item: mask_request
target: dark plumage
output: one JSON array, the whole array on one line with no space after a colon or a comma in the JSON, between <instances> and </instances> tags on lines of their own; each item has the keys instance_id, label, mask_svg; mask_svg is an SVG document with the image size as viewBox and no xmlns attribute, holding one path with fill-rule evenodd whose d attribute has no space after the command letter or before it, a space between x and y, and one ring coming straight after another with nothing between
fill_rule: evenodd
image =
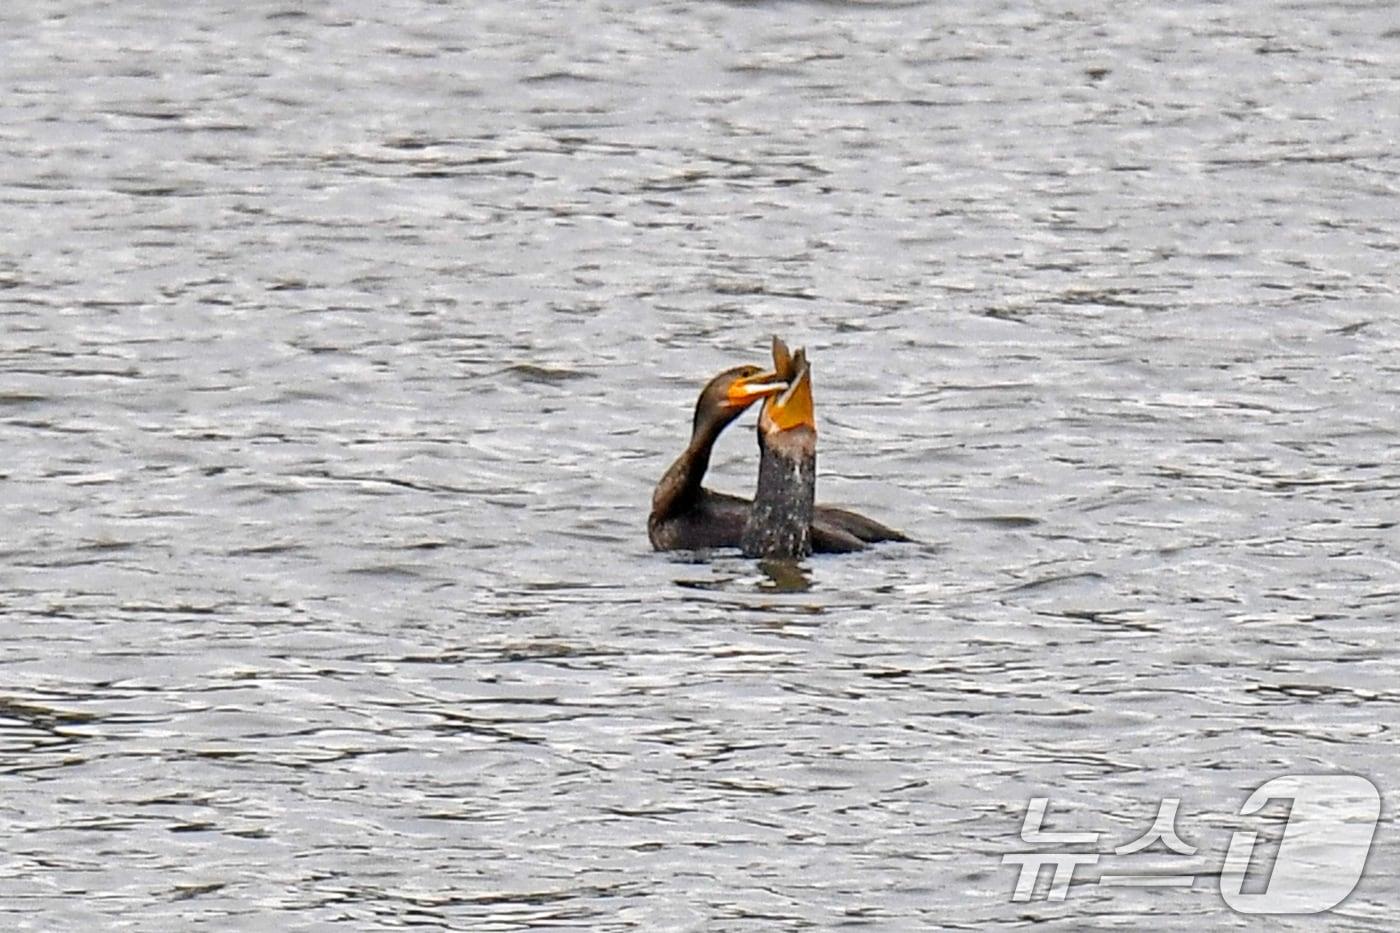
<instances>
[{"instance_id":1,"label":"dark plumage","mask_svg":"<svg viewBox=\"0 0 1400 933\"><path fill-rule=\"evenodd\" d=\"M656 550L713 548L738 546L749 507L748 500L709 491L702 486L714 443L721 432L761 395L735 397L734 389L743 387L745 380L762 374L760 367L749 365L728 369L712 379L702 391L696 405L690 441L686 448L665 473L654 491L647 533Z\"/></svg>"},{"instance_id":2,"label":"dark plumage","mask_svg":"<svg viewBox=\"0 0 1400 933\"><path fill-rule=\"evenodd\" d=\"M702 484L714 444L721 432L753 402L787 390L790 386L756 366L740 366L724 371L710 381L702 391L696 405L690 442L668 469L654 491L648 523L649 539L656 550L742 547L754 507L749 499L705 489ZM911 540L899 532L849 510L827 506L811 506L809 552L838 553L862 550L868 543ZM784 508L790 513L783 521L791 527L791 508L775 500L760 503L760 510ZM759 500L765 500L764 467L760 463ZM768 481L768 488L781 488L780 477L775 473ZM782 341L775 340L775 360ZM814 490L815 473L809 482Z\"/></svg>"},{"instance_id":3,"label":"dark plumage","mask_svg":"<svg viewBox=\"0 0 1400 933\"><path fill-rule=\"evenodd\" d=\"M813 551L812 526L815 515L816 463L817 436L811 390L810 370L801 349L793 357L781 341L774 337L775 373L788 385L782 393L765 399L759 418L757 433L760 451L759 475L755 495L741 541L743 552L750 557L789 559L805 557Z\"/></svg>"}]
</instances>

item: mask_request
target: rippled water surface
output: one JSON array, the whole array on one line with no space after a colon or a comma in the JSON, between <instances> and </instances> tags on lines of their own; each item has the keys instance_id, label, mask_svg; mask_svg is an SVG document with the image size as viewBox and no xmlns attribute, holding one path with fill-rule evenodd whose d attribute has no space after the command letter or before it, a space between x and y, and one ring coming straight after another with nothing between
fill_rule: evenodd
<instances>
[{"instance_id":1,"label":"rippled water surface","mask_svg":"<svg viewBox=\"0 0 1400 933\"><path fill-rule=\"evenodd\" d=\"M1385 930L1399 907L1396 603L1400 593L1400 288L1400 22L1387 4L1192 4L327 2L187 5L100 1L6 4L0 14L0 717L0 910L6 930L425 929L767 930L962 927L1314 928L1317 918L1252 918L1226 909L1214 877L1249 791L1284 773L1355 772L1375 780L1386 803L1365 878L1327 924ZM654 555L643 527L652 484L683 445L697 388L722 367L761 358L772 332L810 350L822 431L820 496L900 526L923 542L772 568L733 555ZM1051 828L1104 834L1064 901L1012 902L1021 819L1031 796L1048 796ZM1115 848L1146 833L1164 795L1181 798L1177 827L1194 858L1155 849L1117 867L1204 873L1189 890L1096 885ZM749 491L757 462L748 418L721 440L710 484Z\"/></svg>"}]
</instances>

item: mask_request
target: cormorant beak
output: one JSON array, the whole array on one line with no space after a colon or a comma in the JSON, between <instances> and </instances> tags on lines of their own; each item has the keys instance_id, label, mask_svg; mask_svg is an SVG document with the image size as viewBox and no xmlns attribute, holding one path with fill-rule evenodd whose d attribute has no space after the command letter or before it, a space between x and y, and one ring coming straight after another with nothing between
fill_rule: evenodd
<instances>
[{"instance_id":1,"label":"cormorant beak","mask_svg":"<svg viewBox=\"0 0 1400 933\"><path fill-rule=\"evenodd\" d=\"M774 365L774 371L778 378L791 381L795 375L794 358L786 343L774 334L772 338L772 357Z\"/></svg>"},{"instance_id":2,"label":"cormorant beak","mask_svg":"<svg viewBox=\"0 0 1400 933\"><path fill-rule=\"evenodd\" d=\"M728 389L725 404L731 408L745 408L758 399L771 397L789 388L789 383L779 380L777 373L769 371L735 380Z\"/></svg>"},{"instance_id":3,"label":"cormorant beak","mask_svg":"<svg viewBox=\"0 0 1400 933\"><path fill-rule=\"evenodd\" d=\"M810 370L800 350L798 356L794 362L798 368L796 377L782 394L773 399L766 405L764 413L768 421L774 424L780 432L803 426L816 430L810 374Z\"/></svg>"}]
</instances>

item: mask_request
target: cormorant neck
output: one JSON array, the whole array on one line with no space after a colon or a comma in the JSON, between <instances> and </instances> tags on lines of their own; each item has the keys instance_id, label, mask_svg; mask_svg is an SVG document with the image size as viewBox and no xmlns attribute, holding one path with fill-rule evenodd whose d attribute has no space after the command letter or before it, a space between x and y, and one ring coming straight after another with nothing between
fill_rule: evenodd
<instances>
[{"instance_id":1,"label":"cormorant neck","mask_svg":"<svg viewBox=\"0 0 1400 933\"><path fill-rule=\"evenodd\" d=\"M760 460L758 483L742 539L743 552L750 557L789 559L805 557L812 552L811 527L815 512L816 460L816 432L808 426L770 433L759 430Z\"/></svg>"},{"instance_id":2,"label":"cormorant neck","mask_svg":"<svg viewBox=\"0 0 1400 933\"><path fill-rule=\"evenodd\" d=\"M653 498L651 517L653 523L690 508L703 492L702 482L709 466L712 449L720 433L732 418L712 417L697 420L690 440L686 448L668 469L657 486Z\"/></svg>"}]
</instances>

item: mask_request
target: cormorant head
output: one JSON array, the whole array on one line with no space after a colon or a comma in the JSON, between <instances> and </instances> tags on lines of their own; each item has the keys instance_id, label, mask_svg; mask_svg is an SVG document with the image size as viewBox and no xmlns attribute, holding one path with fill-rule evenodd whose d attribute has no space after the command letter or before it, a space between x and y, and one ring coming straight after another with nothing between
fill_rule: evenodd
<instances>
[{"instance_id":1,"label":"cormorant head","mask_svg":"<svg viewBox=\"0 0 1400 933\"><path fill-rule=\"evenodd\" d=\"M712 379L702 391L696 406L693 427L697 432L706 421L715 420L722 425L732 421L757 400L771 396L788 388L787 383L776 379L775 373L754 365L743 365L726 370Z\"/></svg>"},{"instance_id":2,"label":"cormorant head","mask_svg":"<svg viewBox=\"0 0 1400 933\"><path fill-rule=\"evenodd\" d=\"M815 432L815 421L810 372L804 348L792 353L782 340L774 335L772 349L775 375L782 389L767 396L759 421L760 430L766 433L781 432L805 426Z\"/></svg>"}]
</instances>

